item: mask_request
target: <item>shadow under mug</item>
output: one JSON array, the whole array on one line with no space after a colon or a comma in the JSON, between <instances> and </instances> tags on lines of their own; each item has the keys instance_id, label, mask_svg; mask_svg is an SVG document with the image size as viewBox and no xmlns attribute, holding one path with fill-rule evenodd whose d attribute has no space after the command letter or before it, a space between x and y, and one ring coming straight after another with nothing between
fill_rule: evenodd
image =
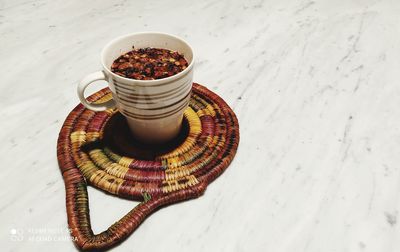
<instances>
[{"instance_id":1,"label":"shadow under mug","mask_svg":"<svg viewBox=\"0 0 400 252\"><path fill-rule=\"evenodd\" d=\"M137 139L145 143L155 144L169 141L178 135L182 124L183 114L188 105L190 100L193 77L194 54L192 48L183 40L175 36L163 33L149 32L126 35L115 39L105 46L101 53L102 71L95 72L86 76L78 85L78 96L83 105L87 108L96 111L102 111L116 107L126 119L131 132ZM111 66L114 60L123 54L131 51L133 46L136 48L144 48L149 47L166 49L177 51L182 54L188 62L188 67L177 74L166 78L154 80L140 80L125 78L111 72ZM110 89L112 93L113 99L104 103L89 103L84 96L84 91L88 85L99 80L104 80L108 82Z\"/></svg>"}]
</instances>

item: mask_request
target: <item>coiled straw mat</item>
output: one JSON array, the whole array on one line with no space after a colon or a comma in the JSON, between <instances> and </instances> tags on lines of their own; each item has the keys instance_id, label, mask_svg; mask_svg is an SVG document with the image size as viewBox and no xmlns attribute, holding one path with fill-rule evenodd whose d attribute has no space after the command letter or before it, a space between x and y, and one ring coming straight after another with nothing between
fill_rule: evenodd
<instances>
[{"instance_id":1,"label":"coiled straw mat","mask_svg":"<svg viewBox=\"0 0 400 252\"><path fill-rule=\"evenodd\" d=\"M148 146L140 144L131 137L123 116L116 109L102 112L96 112L86 109L80 104L68 115L59 134L57 149L58 162L65 182L68 223L77 246L81 249L106 249L125 239L153 212L159 207L201 196L208 185L226 169L235 155L239 140L239 127L237 119L233 111L220 97L201 85L194 83L189 107L185 112L181 133L174 141L162 146ZM104 232L95 235L91 229L87 188L88 184L112 194L142 202ZM110 89L106 88L88 97L90 102L103 102L111 98Z\"/></svg>"}]
</instances>

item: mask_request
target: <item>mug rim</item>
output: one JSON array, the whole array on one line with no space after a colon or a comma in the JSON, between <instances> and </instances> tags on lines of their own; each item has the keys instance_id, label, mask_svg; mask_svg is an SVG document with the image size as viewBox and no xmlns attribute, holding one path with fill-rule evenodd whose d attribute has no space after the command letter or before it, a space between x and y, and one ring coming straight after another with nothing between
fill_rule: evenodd
<instances>
[{"instance_id":1,"label":"mug rim","mask_svg":"<svg viewBox=\"0 0 400 252\"><path fill-rule=\"evenodd\" d=\"M183 39L177 36L171 34L160 32L155 32L149 31L151 32L139 32L127 34L117 37L107 43L103 48L101 52L101 63L104 70L110 75L114 78L119 79L133 83L140 84L145 84L150 86L157 85L165 83L166 84L170 82L180 78L188 73L193 67L195 59L194 51L190 44ZM115 43L124 39L127 37L135 35L161 35L168 36L179 41L184 43L190 50L192 54L192 59L190 63L187 68L180 72L174 75L164 78L152 80L140 80L123 77L116 74L112 72L110 68L105 65L105 51Z\"/></svg>"}]
</instances>

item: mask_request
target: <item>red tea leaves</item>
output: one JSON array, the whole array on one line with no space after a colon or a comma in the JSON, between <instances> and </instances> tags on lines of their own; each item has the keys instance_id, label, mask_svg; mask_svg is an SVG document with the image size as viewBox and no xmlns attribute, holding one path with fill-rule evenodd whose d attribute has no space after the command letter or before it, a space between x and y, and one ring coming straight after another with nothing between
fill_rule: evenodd
<instances>
[{"instance_id":1,"label":"red tea leaves","mask_svg":"<svg viewBox=\"0 0 400 252\"><path fill-rule=\"evenodd\" d=\"M160 79L172 76L182 71L188 67L188 63L181 53L169 50L158 48L143 48L139 49L135 49L118 57L113 63L111 67L111 71L120 76L127 78L142 80L151 80Z\"/></svg>"}]
</instances>

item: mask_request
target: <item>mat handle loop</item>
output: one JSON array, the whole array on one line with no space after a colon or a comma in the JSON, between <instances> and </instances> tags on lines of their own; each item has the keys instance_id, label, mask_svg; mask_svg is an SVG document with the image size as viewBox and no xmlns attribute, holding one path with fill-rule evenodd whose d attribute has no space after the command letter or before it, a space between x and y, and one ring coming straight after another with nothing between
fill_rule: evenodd
<instances>
[{"instance_id":1,"label":"mat handle loop","mask_svg":"<svg viewBox=\"0 0 400 252\"><path fill-rule=\"evenodd\" d=\"M83 250L103 250L112 247L125 239L136 230L137 227L150 215L155 211L162 206L168 205L185 200L198 197L203 194L206 188L206 183L197 184L196 186L164 195L160 197L153 197L147 192L143 192L143 201L135 207L123 217L112 225L106 230L98 234L94 234L91 227L89 208L89 199L85 182L81 181L77 183L74 183L74 187L67 188L67 190L72 190L75 192L73 197L67 197L67 209L68 221L72 237L77 246Z\"/></svg>"}]
</instances>

